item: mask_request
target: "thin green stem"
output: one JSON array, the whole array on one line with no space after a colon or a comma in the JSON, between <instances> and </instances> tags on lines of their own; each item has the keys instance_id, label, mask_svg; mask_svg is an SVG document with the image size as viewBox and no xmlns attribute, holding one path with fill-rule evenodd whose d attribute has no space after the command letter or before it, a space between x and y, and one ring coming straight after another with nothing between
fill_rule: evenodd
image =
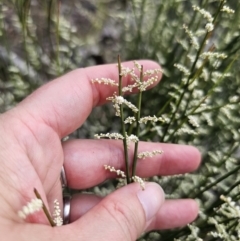
<instances>
[{"instance_id":1,"label":"thin green stem","mask_svg":"<svg viewBox=\"0 0 240 241\"><path fill-rule=\"evenodd\" d=\"M138 95L138 102L137 106L138 110L136 117L136 135L139 139L140 128L140 124L139 122L141 115L141 111L142 95L142 91L140 91ZM134 153L132 169L132 176L135 176L136 172L137 159L138 157L137 158L138 150L138 142L136 142L135 145L134 149ZM140 77L140 85L143 80L143 66L141 66Z\"/></svg>"},{"instance_id":2,"label":"thin green stem","mask_svg":"<svg viewBox=\"0 0 240 241\"><path fill-rule=\"evenodd\" d=\"M143 20L145 16L144 12L146 1L147 0L142 0L141 3L140 9L141 13L138 18L137 13L137 9L134 3L134 1L130 1L132 2L132 5L134 16L136 20L137 29L137 33L136 40L134 45L135 47L135 51L139 51L142 40L142 32Z\"/></svg>"},{"instance_id":3,"label":"thin green stem","mask_svg":"<svg viewBox=\"0 0 240 241\"><path fill-rule=\"evenodd\" d=\"M122 134L124 138L123 140L124 150L125 165L126 171L126 175L127 183L128 185L131 181L129 167L128 146L127 148L127 138L125 126L124 119L123 105L121 103L120 108L120 114L121 122ZM118 64L119 82L119 96L122 96L122 75L121 60L119 55L118 57Z\"/></svg>"},{"instance_id":4,"label":"thin green stem","mask_svg":"<svg viewBox=\"0 0 240 241\"><path fill-rule=\"evenodd\" d=\"M201 105L213 92L216 87L221 83L224 78L225 74L229 72L232 66L232 65L236 60L238 56L237 54L235 57L229 64L222 75L219 79L215 84L208 92L199 102L190 112L183 117L182 115L181 120L181 122L180 123L171 134L168 139L169 142L173 136L180 127L184 124L187 119L188 116L194 114L194 113Z\"/></svg>"},{"instance_id":5,"label":"thin green stem","mask_svg":"<svg viewBox=\"0 0 240 241\"><path fill-rule=\"evenodd\" d=\"M58 72L59 76L61 72L60 68L59 53L59 30L60 14L60 1L58 1L57 12L57 18L56 33L56 39L57 51L56 49L57 53L57 60Z\"/></svg>"},{"instance_id":6,"label":"thin green stem","mask_svg":"<svg viewBox=\"0 0 240 241\"><path fill-rule=\"evenodd\" d=\"M23 1L19 1L15 2L16 7L17 9L18 17L22 27L23 39L23 44L26 55L26 60L28 70L29 68L29 58L27 48L27 30L28 26L27 22L28 18L28 15L30 11L31 0L27 0Z\"/></svg>"},{"instance_id":7,"label":"thin green stem","mask_svg":"<svg viewBox=\"0 0 240 241\"><path fill-rule=\"evenodd\" d=\"M229 195L229 194L234 188L239 186L240 184L240 180L236 182L231 186L230 187L225 193L225 195Z\"/></svg>"},{"instance_id":8,"label":"thin green stem","mask_svg":"<svg viewBox=\"0 0 240 241\"><path fill-rule=\"evenodd\" d=\"M42 199L40 194L39 193L36 188L34 188L34 192L37 198L41 200L43 204L43 207L42 207L45 214L49 222L52 227L56 226L56 225L52 219L52 218L47 208Z\"/></svg>"},{"instance_id":9,"label":"thin green stem","mask_svg":"<svg viewBox=\"0 0 240 241\"><path fill-rule=\"evenodd\" d=\"M220 177L213 182L206 186L195 195L194 195L196 199L198 197L203 193L217 184L228 177L235 173L237 173L240 168L240 166L237 166L237 167L225 174Z\"/></svg>"},{"instance_id":10,"label":"thin green stem","mask_svg":"<svg viewBox=\"0 0 240 241\"><path fill-rule=\"evenodd\" d=\"M175 117L179 109L180 105L182 102L183 98L187 91L187 89L191 81L191 80L194 76L194 71L198 60L205 46L207 41L210 37L212 33L211 32L207 32L205 35L200 47L197 53L194 61L190 70L190 74L185 85L184 84L183 90L178 101L176 105L176 109L172 115L170 119L170 121L165 130L162 139L163 142L169 129L172 123L175 119ZM214 18L213 23L214 25L221 10L224 3L224 1L221 1L221 2Z\"/></svg>"}]
</instances>

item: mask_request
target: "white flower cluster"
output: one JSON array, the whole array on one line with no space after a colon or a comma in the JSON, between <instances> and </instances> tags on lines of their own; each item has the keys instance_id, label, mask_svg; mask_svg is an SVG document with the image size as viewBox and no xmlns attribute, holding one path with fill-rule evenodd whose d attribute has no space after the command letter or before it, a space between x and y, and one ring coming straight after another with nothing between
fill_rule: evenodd
<instances>
[{"instance_id":1,"label":"white flower cluster","mask_svg":"<svg viewBox=\"0 0 240 241\"><path fill-rule=\"evenodd\" d=\"M153 70L148 70L144 71L143 76L150 76L156 74L164 72L161 70L163 69L151 69Z\"/></svg>"},{"instance_id":2,"label":"white flower cluster","mask_svg":"<svg viewBox=\"0 0 240 241\"><path fill-rule=\"evenodd\" d=\"M140 118L139 123L143 123L146 124L149 120L149 122L153 122L155 123L159 121L160 122L165 123L166 121L167 120L163 117L156 117L155 115L153 116L148 116Z\"/></svg>"},{"instance_id":3,"label":"white flower cluster","mask_svg":"<svg viewBox=\"0 0 240 241\"><path fill-rule=\"evenodd\" d=\"M143 191L144 189L145 191L145 183L143 179L137 176L133 176L132 179L134 182L138 182L140 185Z\"/></svg>"},{"instance_id":4,"label":"white flower cluster","mask_svg":"<svg viewBox=\"0 0 240 241\"><path fill-rule=\"evenodd\" d=\"M211 235L215 238L220 238L225 240L229 240L227 239L229 235L227 233L225 227L225 225L223 224L218 223L218 222L215 218L211 217L208 220L208 221L210 224L214 224L217 230L217 232L211 231L210 234Z\"/></svg>"},{"instance_id":5,"label":"white flower cluster","mask_svg":"<svg viewBox=\"0 0 240 241\"><path fill-rule=\"evenodd\" d=\"M158 76L154 76L150 77L148 80L141 82L139 82L138 90L139 89L141 91L146 91L149 86L150 86L158 80Z\"/></svg>"},{"instance_id":6,"label":"white flower cluster","mask_svg":"<svg viewBox=\"0 0 240 241\"><path fill-rule=\"evenodd\" d=\"M95 134L94 137L98 139L103 138L116 139L114 140L123 139L125 138L120 134L118 133L107 133L105 134L101 133L99 134Z\"/></svg>"},{"instance_id":7,"label":"white flower cluster","mask_svg":"<svg viewBox=\"0 0 240 241\"><path fill-rule=\"evenodd\" d=\"M214 52L209 52L211 51L202 53L200 57L204 59L210 58L211 60L211 58L220 59L224 59L228 57L226 54L222 53Z\"/></svg>"},{"instance_id":8,"label":"white flower cluster","mask_svg":"<svg viewBox=\"0 0 240 241\"><path fill-rule=\"evenodd\" d=\"M126 132L126 138L127 148L131 147L130 146L130 144L131 142L136 143L139 141L138 137L132 134L129 136L128 136Z\"/></svg>"},{"instance_id":9,"label":"white flower cluster","mask_svg":"<svg viewBox=\"0 0 240 241\"><path fill-rule=\"evenodd\" d=\"M189 234L188 237L187 236L186 241L194 240L195 241L202 241L204 240L198 237L199 235L199 231L200 231L198 227L194 225L190 224L187 225L191 232L190 236Z\"/></svg>"},{"instance_id":10,"label":"white flower cluster","mask_svg":"<svg viewBox=\"0 0 240 241\"><path fill-rule=\"evenodd\" d=\"M221 112L228 118L231 119L232 115L231 117L231 108L230 110L229 105L227 105L221 108Z\"/></svg>"},{"instance_id":11,"label":"white flower cluster","mask_svg":"<svg viewBox=\"0 0 240 241\"><path fill-rule=\"evenodd\" d=\"M66 136L62 138L61 141L64 142L68 140L69 140L69 136Z\"/></svg>"},{"instance_id":12,"label":"white flower cluster","mask_svg":"<svg viewBox=\"0 0 240 241\"><path fill-rule=\"evenodd\" d=\"M213 31L214 27L215 26L211 23L207 23L205 26L205 29L208 31L206 32L210 32Z\"/></svg>"},{"instance_id":13,"label":"white flower cluster","mask_svg":"<svg viewBox=\"0 0 240 241\"><path fill-rule=\"evenodd\" d=\"M125 100L122 96L114 96L116 97L112 99L115 99L115 102L119 105L123 104ZM110 100L111 100L111 99L110 98Z\"/></svg>"},{"instance_id":14,"label":"white flower cluster","mask_svg":"<svg viewBox=\"0 0 240 241\"><path fill-rule=\"evenodd\" d=\"M199 49L199 44L197 38L193 35L192 30L191 32L185 24L184 23L183 28L187 34L189 36L191 45L197 50Z\"/></svg>"},{"instance_id":15,"label":"white flower cluster","mask_svg":"<svg viewBox=\"0 0 240 241\"><path fill-rule=\"evenodd\" d=\"M212 231L208 233L215 238L220 238L223 240L240 240L240 232L234 232L240 229L239 221L238 221L240 217L240 208L237 204L236 202L232 201L231 197L227 197L221 194L220 199L225 202L219 207L215 209L215 212L219 214L219 216L211 217L208 218L208 222L215 225L216 231ZM236 220L235 224L232 229L235 234L231 235L232 232L228 229L229 225L232 225L229 222L233 221L233 223L235 219ZM224 221L227 220L227 222Z\"/></svg>"},{"instance_id":16,"label":"white flower cluster","mask_svg":"<svg viewBox=\"0 0 240 241\"><path fill-rule=\"evenodd\" d=\"M124 121L125 124L131 124L135 122L136 120L136 118L134 117L127 117Z\"/></svg>"},{"instance_id":17,"label":"white flower cluster","mask_svg":"<svg viewBox=\"0 0 240 241\"><path fill-rule=\"evenodd\" d=\"M199 126L198 121L197 123L197 118L194 116L188 116L188 120L190 124L194 127L198 128Z\"/></svg>"},{"instance_id":18,"label":"white flower cluster","mask_svg":"<svg viewBox=\"0 0 240 241\"><path fill-rule=\"evenodd\" d=\"M22 210L18 211L18 216L23 219L25 219L28 215L32 214L41 210L43 206L43 204L42 200L37 198L33 198L30 202L27 203L27 205L23 206Z\"/></svg>"},{"instance_id":19,"label":"white flower cluster","mask_svg":"<svg viewBox=\"0 0 240 241\"><path fill-rule=\"evenodd\" d=\"M202 115L203 117L206 121L208 125L209 126L213 126L214 124L213 119L212 121L211 113L205 113L207 112L204 113L203 111Z\"/></svg>"},{"instance_id":20,"label":"white flower cluster","mask_svg":"<svg viewBox=\"0 0 240 241\"><path fill-rule=\"evenodd\" d=\"M113 172L115 173L122 178L118 181L120 182L118 188L121 187L126 184L126 176L124 172L120 170L117 170L113 167L109 165L104 165L105 170L110 170L108 171ZM133 176L132 179L134 182L138 182L140 185L143 191L145 188L145 184L143 179L137 176Z\"/></svg>"},{"instance_id":21,"label":"white flower cluster","mask_svg":"<svg viewBox=\"0 0 240 241\"><path fill-rule=\"evenodd\" d=\"M231 218L238 218L239 220L240 216L240 206L238 206L236 202L232 201L231 197L227 197L223 195L221 195L220 198L222 200L226 203L222 204L221 209L221 214L224 214L226 217ZM216 211L219 212L219 211L220 210ZM227 210L224 210L225 209Z\"/></svg>"},{"instance_id":22,"label":"white flower cluster","mask_svg":"<svg viewBox=\"0 0 240 241\"><path fill-rule=\"evenodd\" d=\"M140 159L144 159L148 157L152 157L158 154L162 154L164 152L161 150L154 150L152 151L147 151L139 153L138 154L138 158Z\"/></svg>"},{"instance_id":23,"label":"white flower cluster","mask_svg":"<svg viewBox=\"0 0 240 241\"><path fill-rule=\"evenodd\" d=\"M120 105L124 104L129 107L132 111L136 113L138 112L138 108L130 102L125 99L121 96L113 95L115 96L109 97L106 99L109 100L113 102L113 107L114 107L116 112L115 113L116 116L120 116Z\"/></svg>"},{"instance_id":24,"label":"white flower cluster","mask_svg":"<svg viewBox=\"0 0 240 241\"><path fill-rule=\"evenodd\" d=\"M115 81L109 78L98 78L90 80L93 82L91 83L96 83L108 85L114 86L118 86L118 83Z\"/></svg>"},{"instance_id":25,"label":"white flower cluster","mask_svg":"<svg viewBox=\"0 0 240 241\"><path fill-rule=\"evenodd\" d=\"M133 69L125 68L123 65L122 67L122 76L126 76L128 75L130 76L133 83L134 84L130 84L127 86L122 88L122 91L125 92L133 92L131 91L135 88L137 88L141 91L144 91L155 82L158 80L158 74L163 71L161 69L157 69L147 70L143 72L143 76L145 76L150 77L146 80L142 81L140 81L140 77L135 73L134 68ZM140 71L141 71L142 67L138 62L134 61L134 65L137 70Z\"/></svg>"},{"instance_id":26,"label":"white flower cluster","mask_svg":"<svg viewBox=\"0 0 240 241\"><path fill-rule=\"evenodd\" d=\"M180 64L174 64L174 68L175 67L178 69L180 69L178 70L184 73L184 75L188 76L190 73L190 72L187 68Z\"/></svg>"},{"instance_id":27,"label":"white flower cluster","mask_svg":"<svg viewBox=\"0 0 240 241\"><path fill-rule=\"evenodd\" d=\"M140 71L141 71L142 67L137 61L134 61L134 66Z\"/></svg>"},{"instance_id":28,"label":"white flower cluster","mask_svg":"<svg viewBox=\"0 0 240 241\"><path fill-rule=\"evenodd\" d=\"M235 10L231 9L230 7L225 5L226 6L222 6L224 7L220 10L223 12L225 12L231 14L235 13Z\"/></svg>"},{"instance_id":29,"label":"white flower cluster","mask_svg":"<svg viewBox=\"0 0 240 241\"><path fill-rule=\"evenodd\" d=\"M124 77L126 77L126 76L134 73L134 68L131 68L131 69L127 67L124 67L122 64L121 67L121 71L120 75Z\"/></svg>"},{"instance_id":30,"label":"white flower cluster","mask_svg":"<svg viewBox=\"0 0 240 241\"><path fill-rule=\"evenodd\" d=\"M132 84L130 84L127 86L122 88L122 91L125 92L132 92L133 89L138 87L138 84L136 83Z\"/></svg>"},{"instance_id":31,"label":"white flower cluster","mask_svg":"<svg viewBox=\"0 0 240 241\"><path fill-rule=\"evenodd\" d=\"M135 113L139 111L137 107L123 97L121 93L127 92L131 92L135 89L137 89L141 92L145 91L148 87L154 84L158 80L161 69L155 69L143 71L143 66L139 63L135 61L134 63L134 67L130 68L122 66L118 66L119 72L119 81L121 81L121 77L127 77L130 79L129 84L121 89L119 94L115 93L110 97L107 98L107 100L111 101L115 110L115 115L123 117L122 109L122 105L125 105L129 108ZM138 136L131 134L131 135L126 132L121 134L118 133L96 134L94 136L99 139L101 138L120 139L124 140L124 147L129 148L131 142L136 143L140 142ZM150 121L154 123L158 121L164 122L168 119L163 117L150 116L141 118L136 115L136 117L132 116L128 117L124 120L124 124L131 124L137 121L140 123L146 123ZM108 165L104 165L105 169L115 173L125 179L121 184L126 184L127 183L126 179L136 182L140 183L142 189L145 189L145 185L143 179L137 176L130 176L126 178L126 176L124 172L120 170L116 170L115 168ZM116 82L113 80L105 78L98 78L93 80L92 79L92 83L102 83L108 85L116 85ZM147 152L139 153L138 158L143 158L150 157L159 154L163 151L155 150L151 152Z\"/></svg>"},{"instance_id":32,"label":"white flower cluster","mask_svg":"<svg viewBox=\"0 0 240 241\"><path fill-rule=\"evenodd\" d=\"M188 128L180 128L177 132L178 135L185 134L197 135L198 133L195 131Z\"/></svg>"},{"instance_id":33,"label":"white flower cluster","mask_svg":"<svg viewBox=\"0 0 240 241\"><path fill-rule=\"evenodd\" d=\"M159 68L155 69L153 69L147 70L143 72L143 76L148 76L155 75L159 73L162 73L162 70ZM142 67L137 61L134 61L134 66L139 70L137 71L141 71ZM136 79L136 74L134 77L135 81L138 77Z\"/></svg>"},{"instance_id":34,"label":"white flower cluster","mask_svg":"<svg viewBox=\"0 0 240 241\"><path fill-rule=\"evenodd\" d=\"M123 177L121 178L126 178L126 176L124 172L120 170L117 170L113 167L108 165L104 165L105 170L110 170L108 171L113 172L117 174L117 175Z\"/></svg>"},{"instance_id":35,"label":"white flower cluster","mask_svg":"<svg viewBox=\"0 0 240 241\"><path fill-rule=\"evenodd\" d=\"M136 74L134 68L130 69L123 66L122 67L122 76L126 76L129 75L134 83L127 86L122 89L123 92L129 91L131 92L133 88L136 88L136 86L139 90L144 91L151 85L156 81L158 80L158 74L163 72L161 68L147 70L143 72L143 76L145 77L149 77L150 78L142 82L140 81L140 77ZM136 69L140 72L142 69L142 67L138 62L134 61L134 65Z\"/></svg>"},{"instance_id":36,"label":"white flower cluster","mask_svg":"<svg viewBox=\"0 0 240 241\"><path fill-rule=\"evenodd\" d=\"M213 22L213 18L211 14L207 11L204 9L202 9L195 5L193 5L193 9L194 11L198 11L205 19L207 19L208 22Z\"/></svg>"},{"instance_id":37,"label":"white flower cluster","mask_svg":"<svg viewBox=\"0 0 240 241\"><path fill-rule=\"evenodd\" d=\"M194 11L198 11L207 21L208 22L205 26L205 29L208 31L206 32L210 32L213 31L214 27L213 20L214 20L212 16L209 12L204 9L199 8L198 6L194 5L193 7Z\"/></svg>"},{"instance_id":38,"label":"white flower cluster","mask_svg":"<svg viewBox=\"0 0 240 241\"><path fill-rule=\"evenodd\" d=\"M240 96L235 95L230 97L229 98L229 102L234 103L234 102L238 102L240 98L238 97Z\"/></svg>"},{"instance_id":39,"label":"white flower cluster","mask_svg":"<svg viewBox=\"0 0 240 241\"><path fill-rule=\"evenodd\" d=\"M56 225L57 226L62 226L63 224L63 220L61 216L61 211L60 206L58 200L54 200L54 211L52 217L53 215L53 221Z\"/></svg>"}]
</instances>

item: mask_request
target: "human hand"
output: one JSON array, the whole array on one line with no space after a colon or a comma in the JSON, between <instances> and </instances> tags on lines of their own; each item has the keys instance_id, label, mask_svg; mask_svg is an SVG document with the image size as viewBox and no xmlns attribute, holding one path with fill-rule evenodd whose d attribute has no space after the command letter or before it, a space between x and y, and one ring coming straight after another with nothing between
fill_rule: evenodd
<instances>
[{"instance_id":1,"label":"human hand","mask_svg":"<svg viewBox=\"0 0 240 241\"><path fill-rule=\"evenodd\" d=\"M80 194L72 198L71 203L70 224L53 228L49 226L43 210L33 214L23 221L16 213L34 197L33 188L37 189L48 208L53 212L53 203L56 198L62 207L62 190L59 176L63 163L65 170L69 188L84 189L97 185L114 175L104 170L103 165L106 164L124 170L124 157L122 143L118 141L108 140L72 140L62 143L61 139L82 125L94 107L105 103L106 97L111 96L117 87L107 87L100 85L92 85L90 80L105 75L112 79L117 79L117 70L115 65L103 65L105 66L91 67L73 71L43 86L29 96L16 107L0 116L0 181L0 229L1 237L5 240L113 240L136 240L142 232L151 230L172 228L182 226L192 221L197 216L198 208L194 200L164 200L164 192L156 183L147 183L144 192L138 183L128 185L103 198L94 195ZM164 151L164 155L138 161L137 176L148 177L155 175L169 175L188 172L196 169L200 161L200 154L194 147L180 145L140 142L138 151L145 150L160 149ZM147 70L159 67L156 63L149 61L140 61ZM131 67L132 63L128 62L123 65ZM124 79L124 85L127 84L128 79Z\"/></svg>"}]
</instances>

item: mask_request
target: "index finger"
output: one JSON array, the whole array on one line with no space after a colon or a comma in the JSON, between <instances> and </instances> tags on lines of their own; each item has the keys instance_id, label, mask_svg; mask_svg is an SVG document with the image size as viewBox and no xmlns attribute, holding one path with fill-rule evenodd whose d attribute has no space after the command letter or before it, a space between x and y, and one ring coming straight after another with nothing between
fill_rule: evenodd
<instances>
[{"instance_id":1,"label":"index finger","mask_svg":"<svg viewBox=\"0 0 240 241\"><path fill-rule=\"evenodd\" d=\"M64 137L79 127L86 119L91 112L93 107L100 105L106 102L106 98L112 95L117 91L117 86L96 85L91 83L92 79L104 77L118 81L118 71L116 63L106 65L84 68L75 70L59 78L48 83L40 88L18 105L26 113L31 113L31 117L46 124L55 130L60 137ZM143 70L161 68L156 62L146 60L138 61L145 68ZM127 86L131 78L127 77L123 79L123 86ZM125 62L123 65L130 68L134 66L133 62ZM159 73L158 81L151 86L152 87L158 83L161 77L161 73Z\"/></svg>"}]
</instances>

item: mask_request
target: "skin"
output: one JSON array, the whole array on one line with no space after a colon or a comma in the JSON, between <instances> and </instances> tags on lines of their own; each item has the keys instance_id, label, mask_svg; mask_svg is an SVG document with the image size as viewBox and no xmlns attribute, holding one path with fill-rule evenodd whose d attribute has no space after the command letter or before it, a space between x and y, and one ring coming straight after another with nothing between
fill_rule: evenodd
<instances>
[{"instance_id":1,"label":"skin","mask_svg":"<svg viewBox=\"0 0 240 241\"><path fill-rule=\"evenodd\" d=\"M95 106L104 104L107 97L112 95L116 88L97 84L92 84L90 80L102 76L113 79L118 79L116 65L112 64L75 70L41 87L29 96L16 107L0 116L0 207L0 229L1 237L5 240L113 240L135 240L145 231L160 229L166 229L183 226L195 219L198 212L198 207L194 200L164 200L164 192L156 183L147 183L144 192L138 183L131 184L122 188L103 198L93 195L85 194L74 196L71 201L71 207L70 224L54 228L50 227L42 210L31 215L24 220L17 216L17 212L35 196L33 191L35 187L41 195L44 202L52 212L54 199L58 199L62 208L62 192L60 180L60 171L63 164L65 169L69 187L80 189L89 188L115 176L103 168L104 163L113 166L117 169L124 169L123 147L121 142L112 140L72 140L62 143L61 139L82 125ZM137 167L137 176L148 177L155 175L169 175L194 171L200 163L200 152L195 148L190 146L156 143L149 143L140 142L139 151L159 149L164 151L164 155L158 155L153 158L139 161ZM160 68L154 61L139 61L147 69ZM128 62L124 66L132 67L132 63ZM129 79L125 78L123 85L128 83ZM133 155L131 148L129 155Z\"/></svg>"}]
</instances>

